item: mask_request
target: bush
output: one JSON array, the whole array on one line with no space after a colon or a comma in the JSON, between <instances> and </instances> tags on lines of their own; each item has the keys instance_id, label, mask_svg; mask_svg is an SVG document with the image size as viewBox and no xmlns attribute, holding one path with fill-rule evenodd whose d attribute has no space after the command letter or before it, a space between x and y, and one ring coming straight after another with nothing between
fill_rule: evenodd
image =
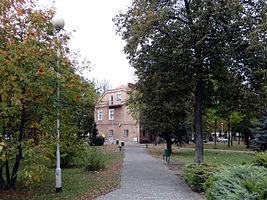
<instances>
[{"instance_id":1,"label":"bush","mask_svg":"<svg viewBox=\"0 0 267 200\"><path fill-rule=\"evenodd\" d=\"M211 175L213 170L215 170L215 168L206 164L202 163L203 164L193 164L187 165L184 169L185 177L185 181L188 183L192 190L199 192L203 192L204 191L203 184Z\"/></svg>"},{"instance_id":2,"label":"bush","mask_svg":"<svg viewBox=\"0 0 267 200\"><path fill-rule=\"evenodd\" d=\"M98 150L95 147L91 149L93 150L91 151L87 154L87 156L85 170L88 171L98 171L103 168L105 167L105 157L104 153Z\"/></svg>"},{"instance_id":3,"label":"bush","mask_svg":"<svg viewBox=\"0 0 267 200\"><path fill-rule=\"evenodd\" d=\"M251 200L263 200L267 198L267 169L263 167L259 167L246 165L237 165L235 166L227 167L222 170L213 173L213 174L203 185L206 192L206 196L208 200L238 200L242 199Z\"/></svg>"},{"instance_id":4,"label":"bush","mask_svg":"<svg viewBox=\"0 0 267 200\"><path fill-rule=\"evenodd\" d=\"M266 168L267 168L267 152L258 152L257 154L256 152L256 157L254 161L253 160L254 165L258 166L262 166Z\"/></svg>"},{"instance_id":5,"label":"bush","mask_svg":"<svg viewBox=\"0 0 267 200\"><path fill-rule=\"evenodd\" d=\"M60 137L61 141L60 146L60 157L61 167L64 168L70 167L72 166L76 166L75 160L79 157L84 150L85 145L84 144L82 140L78 140L76 136L72 134L67 135L66 133L62 133ZM57 147L56 138L54 138L54 141L50 143L49 149L53 150L46 156L50 158L50 165L55 165L56 161L56 153Z\"/></svg>"},{"instance_id":6,"label":"bush","mask_svg":"<svg viewBox=\"0 0 267 200\"><path fill-rule=\"evenodd\" d=\"M101 136L96 136L96 137L91 139L90 144L92 146L102 146L104 143L104 138Z\"/></svg>"}]
</instances>

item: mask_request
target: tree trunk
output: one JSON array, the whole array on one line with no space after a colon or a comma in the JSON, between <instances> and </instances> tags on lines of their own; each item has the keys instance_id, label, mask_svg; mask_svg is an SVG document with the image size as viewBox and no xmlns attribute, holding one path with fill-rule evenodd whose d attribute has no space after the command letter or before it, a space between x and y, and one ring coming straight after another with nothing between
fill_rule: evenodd
<instances>
[{"instance_id":1,"label":"tree trunk","mask_svg":"<svg viewBox=\"0 0 267 200\"><path fill-rule=\"evenodd\" d=\"M172 153L172 145L171 138L167 137L166 141L167 145L167 148L170 154Z\"/></svg>"},{"instance_id":2,"label":"tree trunk","mask_svg":"<svg viewBox=\"0 0 267 200\"><path fill-rule=\"evenodd\" d=\"M7 189L6 188L6 184L3 178L2 173L2 169L3 165L1 166L0 167L0 191Z\"/></svg>"},{"instance_id":3,"label":"tree trunk","mask_svg":"<svg viewBox=\"0 0 267 200\"><path fill-rule=\"evenodd\" d=\"M202 112L203 94L203 69L202 65L198 65L198 78L196 88L196 97L195 116L195 158L194 162L197 163L199 163L203 162L203 144L202 125Z\"/></svg>"},{"instance_id":4,"label":"tree trunk","mask_svg":"<svg viewBox=\"0 0 267 200\"><path fill-rule=\"evenodd\" d=\"M19 165L22 158L22 148L21 144L24 132L25 120L26 116L25 109L25 103L23 99L21 100L22 104L21 119L21 121L19 131L19 145L17 146L18 154L16 156L16 161L13 167L11 178L10 184L8 185L8 189L15 189L15 186L17 178L17 173L19 169ZM25 87L22 93L24 96L25 92Z\"/></svg>"},{"instance_id":5,"label":"tree trunk","mask_svg":"<svg viewBox=\"0 0 267 200\"><path fill-rule=\"evenodd\" d=\"M3 177L3 168L5 165L5 163L2 164L1 162L0 169L0 191L7 189L6 188L6 183ZM5 137L6 133L5 126L3 126L3 134ZM0 142L2 142L2 138L0 136ZM1 99L0 97L0 101L1 103Z\"/></svg>"},{"instance_id":6,"label":"tree trunk","mask_svg":"<svg viewBox=\"0 0 267 200\"><path fill-rule=\"evenodd\" d=\"M234 135L231 130L231 146L233 146L233 135Z\"/></svg>"},{"instance_id":7,"label":"tree trunk","mask_svg":"<svg viewBox=\"0 0 267 200\"><path fill-rule=\"evenodd\" d=\"M214 149L216 149L217 135L217 131L216 133L217 129L216 131L217 127L217 120L215 118L215 126L214 130L215 134L214 147Z\"/></svg>"},{"instance_id":8,"label":"tree trunk","mask_svg":"<svg viewBox=\"0 0 267 200\"><path fill-rule=\"evenodd\" d=\"M230 126L230 122L229 120L228 127L228 147L230 147L230 139L231 135Z\"/></svg>"},{"instance_id":9,"label":"tree trunk","mask_svg":"<svg viewBox=\"0 0 267 200\"><path fill-rule=\"evenodd\" d=\"M8 160L5 161L6 171L6 180L8 186L10 183L10 176L9 167Z\"/></svg>"},{"instance_id":10,"label":"tree trunk","mask_svg":"<svg viewBox=\"0 0 267 200\"><path fill-rule=\"evenodd\" d=\"M250 137L251 135L249 130L247 129L246 129L243 134L245 135L243 135L244 139L244 142L246 146L246 148L249 148L250 146Z\"/></svg>"}]
</instances>

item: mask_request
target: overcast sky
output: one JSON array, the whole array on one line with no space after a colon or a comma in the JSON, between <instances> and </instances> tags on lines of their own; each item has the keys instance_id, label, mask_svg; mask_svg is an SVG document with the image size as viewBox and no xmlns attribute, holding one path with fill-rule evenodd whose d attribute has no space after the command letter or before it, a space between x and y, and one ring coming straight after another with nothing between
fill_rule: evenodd
<instances>
[{"instance_id":1,"label":"overcast sky","mask_svg":"<svg viewBox=\"0 0 267 200\"><path fill-rule=\"evenodd\" d=\"M41 5L51 7L55 7L57 13L65 19L65 25L64 29L68 32L76 30L73 34L70 44L70 48L74 50L80 50L81 55L91 62L91 71L85 75L90 79L94 78L100 80L106 79L115 87L121 85L125 85L130 82L134 82L134 70L129 64L125 54L123 52L124 42L119 35L116 35L116 27L112 19L121 11L127 11L127 6L131 5L132 0L56 0L53 4L53 0L40 0Z\"/></svg>"}]
</instances>

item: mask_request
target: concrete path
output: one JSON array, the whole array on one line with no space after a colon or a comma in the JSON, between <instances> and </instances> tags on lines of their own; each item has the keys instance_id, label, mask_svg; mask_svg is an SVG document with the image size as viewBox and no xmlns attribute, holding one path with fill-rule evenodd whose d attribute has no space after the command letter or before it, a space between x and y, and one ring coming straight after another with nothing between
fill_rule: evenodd
<instances>
[{"instance_id":1,"label":"concrete path","mask_svg":"<svg viewBox=\"0 0 267 200\"><path fill-rule=\"evenodd\" d=\"M203 196L191 191L191 190L180 178L175 175L175 171L169 170L164 161L160 159L157 159L151 156L146 152L142 146L138 145L126 144L125 151L125 156L121 172L121 178L120 187L112 192L107 194L103 196L98 197L97 200L196 200L205 199Z\"/></svg>"}]
</instances>

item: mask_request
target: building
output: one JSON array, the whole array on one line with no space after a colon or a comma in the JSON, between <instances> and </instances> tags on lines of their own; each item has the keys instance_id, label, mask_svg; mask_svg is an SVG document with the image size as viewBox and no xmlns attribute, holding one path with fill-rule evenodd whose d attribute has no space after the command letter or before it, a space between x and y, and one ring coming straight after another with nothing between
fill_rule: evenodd
<instances>
[{"instance_id":1,"label":"building","mask_svg":"<svg viewBox=\"0 0 267 200\"><path fill-rule=\"evenodd\" d=\"M98 103L95 108L95 120L99 134L100 135L105 135L106 140L112 141L116 140L125 141L144 142L148 142L152 141L153 137L145 132L139 122L133 119L128 110L126 103L128 96L127 92L131 89L127 86L121 86L112 90L106 91L98 101Z\"/></svg>"}]
</instances>

